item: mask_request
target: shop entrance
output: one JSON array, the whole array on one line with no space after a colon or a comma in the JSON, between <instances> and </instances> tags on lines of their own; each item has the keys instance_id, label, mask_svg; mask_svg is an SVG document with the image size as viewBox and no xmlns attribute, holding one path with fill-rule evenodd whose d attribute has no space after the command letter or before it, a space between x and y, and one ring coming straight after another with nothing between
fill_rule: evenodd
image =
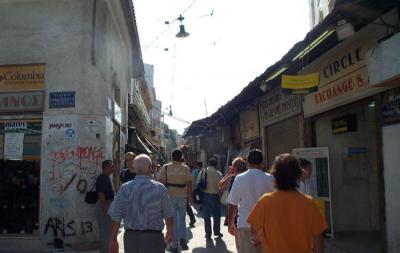
<instances>
[{"instance_id":1,"label":"shop entrance","mask_svg":"<svg viewBox=\"0 0 400 253\"><path fill-rule=\"evenodd\" d=\"M377 138L375 110L375 103L371 100L365 100L358 103L343 107L319 117L315 119L315 134L317 147L329 147L330 155L330 165L332 193L332 203L334 227L336 232L365 232L380 231L379 218L378 175Z\"/></svg>"},{"instance_id":2,"label":"shop entrance","mask_svg":"<svg viewBox=\"0 0 400 253\"><path fill-rule=\"evenodd\" d=\"M39 236L39 208L40 198L39 194L40 178L41 137L42 125L42 121L19 121L8 120L6 121L0 121L0 236L8 236L12 235L25 236Z\"/></svg>"}]
</instances>

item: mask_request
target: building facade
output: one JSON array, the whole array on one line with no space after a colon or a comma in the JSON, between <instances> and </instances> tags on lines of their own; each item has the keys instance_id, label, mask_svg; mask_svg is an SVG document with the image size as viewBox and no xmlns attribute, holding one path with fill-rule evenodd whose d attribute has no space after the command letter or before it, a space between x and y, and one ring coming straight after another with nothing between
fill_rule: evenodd
<instances>
[{"instance_id":1,"label":"building facade","mask_svg":"<svg viewBox=\"0 0 400 253\"><path fill-rule=\"evenodd\" d=\"M133 80L143 76L143 67L132 5L131 1L114 1L98 0L22 1L1 1L0 6L0 25L2 32L0 40L0 112L0 170L1 176L0 190L1 198L0 249L7 251L44 251L50 249L77 251L98 248L98 226L96 221L95 206L84 201L86 192L93 190L96 177L101 173L101 161L111 158L119 171L126 141L128 122L128 93ZM119 181L114 177L114 184Z\"/></svg>"}]
</instances>

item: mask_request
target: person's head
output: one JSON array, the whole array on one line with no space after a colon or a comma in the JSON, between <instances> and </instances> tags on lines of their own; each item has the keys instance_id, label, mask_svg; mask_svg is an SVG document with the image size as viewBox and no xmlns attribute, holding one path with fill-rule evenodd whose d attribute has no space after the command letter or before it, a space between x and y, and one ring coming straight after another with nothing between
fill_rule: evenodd
<instances>
[{"instance_id":1,"label":"person's head","mask_svg":"<svg viewBox=\"0 0 400 253\"><path fill-rule=\"evenodd\" d=\"M239 174L245 172L247 169L247 165L245 160L241 157L238 157L233 160L232 165L234 168L237 174Z\"/></svg>"},{"instance_id":2,"label":"person's head","mask_svg":"<svg viewBox=\"0 0 400 253\"><path fill-rule=\"evenodd\" d=\"M182 157L182 151L178 149L176 149L172 151L172 160L176 162L180 162Z\"/></svg>"},{"instance_id":3,"label":"person's head","mask_svg":"<svg viewBox=\"0 0 400 253\"><path fill-rule=\"evenodd\" d=\"M262 168L263 159L263 155L261 150L257 149L253 149L249 151L247 158L247 163L248 163L250 167L258 168Z\"/></svg>"},{"instance_id":4,"label":"person's head","mask_svg":"<svg viewBox=\"0 0 400 253\"><path fill-rule=\"evenodd\" d=\"M200 169L203 167L203 162L202 161L198 161L196 164L196 167Z\"/></svg>"},{"instance_id":5,"label":"person's head","mask_svg":"<svg viewBox=\"0 0 400 253\"><path fill-rule=\"evenodd\" d=\"M276 186L278 190L291 191L295 191L298 187L298 181L302 175L302 170L296 157L290 154L286 153L287 154L281 154L276 156L274 162L272 166L271 173L274 177Z\"/></svg>"},{"instance_id":6,"label":"person's head","mask_svg":"<svg viewBox=\"0 0 400 253\"><path fill-rule=\"evenodd\" d=\"M111 160L104 160L102 163L102 170L104 174L109 175L113 173L114 171L113 161Z\"/></svg>"},{"instance_id":7,"label":"person's head","mask_svg":"<svg viewBox=\"0 0 400 253\"><path fill-rule=\"evenodd\" d=\"M216 157L211 157L208 163L208 165L213 167L217 167L218 163L218 161Z\"/></svg>"},{"instance_id":8,"label":"person's head","mask_svg":"<svg viewBox=\"0 0 400 253\"><path fill-rule=\"evenodd\" d=\"M303 174L304 178L310 178L312 174L312 167L311 162L305 159L301 158L299 158L299 162L300 166L303 171Z\"/></svg>"},{"instance_id":9,"label":"person's head","mask_svg":"<svg viewBox=\"0 0 400 253\"><path fill-rule=\"evenodd\" d=\"M150 176L152 173L152 162L149 156L145 154L141 154L141 155L136 156L134 160L134 164L136 171L137 175L143 175Z\"/></svg>"},{"instance_id":10,"label":"person's head","mask_svg":"<svg viewBox=\"0 0 400 253\"><path fill-rule=\"evenodd\" d=\"M132 171L134 172L134 166L133 161L136 155L135 153L131 152L127 152L125 155L125 163L128 168Z\"/></svg>"}]
</instances>

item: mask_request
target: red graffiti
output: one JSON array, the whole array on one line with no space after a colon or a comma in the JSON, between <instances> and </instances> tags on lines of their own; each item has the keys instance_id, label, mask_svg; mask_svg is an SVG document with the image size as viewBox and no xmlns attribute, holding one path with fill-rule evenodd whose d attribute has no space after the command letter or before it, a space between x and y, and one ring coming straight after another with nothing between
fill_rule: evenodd
<instances>
[{"instance_id":1,"label":"red graffiti","mask_svg":"<svg viewBox=\"0 0 400 253\"><path fill-rule=\"evenodd\" d=\"M57 151L53 151L50 153L51 165L48 176L49 184L50 189L54 192L63 193L71 183L71 179L74 175L78 175L79 178L93 179L96 177L98 169L105 156L103 147L89 146L79 146L75 148L71 148L61 149Z\"/></svg>"}]
</instances>

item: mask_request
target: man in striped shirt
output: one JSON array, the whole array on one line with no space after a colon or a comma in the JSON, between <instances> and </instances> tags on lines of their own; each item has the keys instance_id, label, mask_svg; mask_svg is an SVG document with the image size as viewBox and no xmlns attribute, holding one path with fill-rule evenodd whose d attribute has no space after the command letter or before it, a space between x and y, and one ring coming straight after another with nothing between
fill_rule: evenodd
<instances>
[{"instance_id":1,"label":"man in striped shirt","mask_svg":"<svg viewBox=\"0 0 400 253\"><path fill-rule=\"evenodd\" d=\"M125 252L134 253L139 252L158 253L165 252L165 242L171 242L173 239L173 215L171 203L167 190L162 184L151 179L150 176L152 172L151 168L152 164L148 156L143 154L136 157L134 163L137 175L135 179L127 183L123 184L114 201L108 213L112 220L112 226L110 248L111 253L118 253L118 247L117 236L121 220L124 219L124 226L125 230L124 239L124 248ZM165 238L163 238L162 231L164 227L164 219L167 227Z\"/></svg>"}]
</instances>

